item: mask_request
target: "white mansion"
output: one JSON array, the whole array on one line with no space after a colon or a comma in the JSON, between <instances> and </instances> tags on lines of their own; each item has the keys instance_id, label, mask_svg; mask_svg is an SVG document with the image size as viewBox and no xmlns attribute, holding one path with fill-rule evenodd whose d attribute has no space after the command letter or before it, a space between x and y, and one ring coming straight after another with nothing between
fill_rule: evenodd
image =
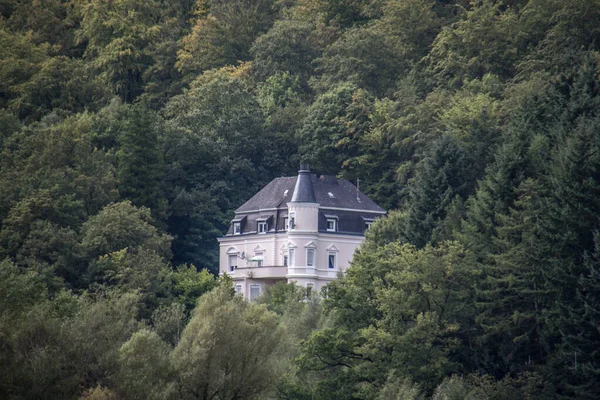
<instances>
[{"instance_id":1,"label":"white mansion","mask_svg":"<svg viewBox=\"0 0 600 400\"><path fill-rule=\"evenodd\" d=\"M302 165L297 177L284 177L275 179L239 208L225 237L220 238L220 273L229 275L233 280L236 292L251 300L260 295L265 288L279 281L293 281L309 290L320 290L325 284L334 279L348 267L355 250L364 240L364 232L375 219L387 213L348 181L329 176L318 177L310 172L307 165Z\"/></svg>"}]
</instances>

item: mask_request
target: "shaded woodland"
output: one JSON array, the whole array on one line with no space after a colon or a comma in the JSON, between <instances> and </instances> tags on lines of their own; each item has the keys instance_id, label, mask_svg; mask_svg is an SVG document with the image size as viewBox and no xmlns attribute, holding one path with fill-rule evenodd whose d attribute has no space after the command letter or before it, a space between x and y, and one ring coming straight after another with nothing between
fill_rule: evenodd
<instances>
[{"instance_id":1,"label":"shaded woodland","mask_svg":"<svg viewBox=\"0 0 600 400\"><path fill-rule=\"evenodd\" d=\"M0 399L296 399L301 400L474 399L600 399L600 0L0 0ZM276 176L294 175L301 160L318 172L361 182L361 189L390 214L373 225L346 275L311 297L294 285L277 285L251 304L234 295L229 280L218 276L218 243L236 208Z\"/></svg>"}]
</instances>

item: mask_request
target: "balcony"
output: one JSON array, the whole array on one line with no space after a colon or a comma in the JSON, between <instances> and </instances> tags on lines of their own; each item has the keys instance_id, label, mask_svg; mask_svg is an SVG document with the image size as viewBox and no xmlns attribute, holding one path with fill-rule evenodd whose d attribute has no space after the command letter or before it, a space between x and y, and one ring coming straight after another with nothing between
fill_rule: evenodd
<instances>
[{"instance_id":1,"label":"balcony","mask_svg":"<svg viewBox=\"0 0 600 400\"><path fill-rule=\"evenodd\" d=\"M238 267L233 271L228 271L227 273L230 277L235 278L251 278L255 279L276 278L285 278L287 271L287 267L283 266L252 266L248 267Z\"/></svg>"}]
</instances>

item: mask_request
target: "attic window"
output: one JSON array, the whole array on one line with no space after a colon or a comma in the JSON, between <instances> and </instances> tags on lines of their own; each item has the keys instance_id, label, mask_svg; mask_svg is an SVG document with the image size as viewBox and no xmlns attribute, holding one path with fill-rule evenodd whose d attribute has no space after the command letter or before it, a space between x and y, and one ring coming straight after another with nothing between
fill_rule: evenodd
<instances>
[{"instance_id":1,"label":"attic window","mask_svg":"<svg viewBox=\"0 0 600 400\"><path fill-rule=\"evenodd\" d=\"M326 230L331 232L335 232L337 229L337 219L333 218L327 218L327 221Z\"/></svg>"},{"instance_id":2,"label":"attic window","mask_svg":"<svg viewBox=\"0 0 600 400\"><path fill-rule=\"evenodd\" d=\"M328 192L328 196L331 198L334 198L334 196L332 192Z\"/></svg>"},{"instance_id":3,"label":"attic window","mask_svg":"<svg viewBox=\"0 0 600 400\"><path fill-rule=\"evenodd\" d=\"M265 222L258 222L258 233L266 233L267 231L267 223Z\"/></svg>"},{"instance_id":4,"label":"attic window","mask_svg":"<svg viewBox=\"0 0 600 400\"><path fill-rule=\"evenodd\" d=\"M239 222L234 222L233 225L233 233L234 235L238 235L241 234L241 223Z\"/></svg>"}]
</instances>

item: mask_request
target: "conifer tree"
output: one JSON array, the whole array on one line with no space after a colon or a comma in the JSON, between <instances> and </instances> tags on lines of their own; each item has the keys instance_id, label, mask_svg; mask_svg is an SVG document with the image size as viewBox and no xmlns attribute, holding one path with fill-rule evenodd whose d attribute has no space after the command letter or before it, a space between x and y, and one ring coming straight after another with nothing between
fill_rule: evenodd
<instances>
[{"instance_id":1,"label":"conifer tree","mask_svg":"<svg viewBox=\"0 0 600 400\"><path fill-rule=\"evenodd\" d=\"M422 248L430 239L434 228L444 218L447 208L457 195L465 199L472 190L473 186L471 171L471 161L458 140L450 135L445 135L433 144L430 152L418 166L415 177L411 180L409 189L408 212L404 234L410 242Z\"/></svg>"}]
</instances>

